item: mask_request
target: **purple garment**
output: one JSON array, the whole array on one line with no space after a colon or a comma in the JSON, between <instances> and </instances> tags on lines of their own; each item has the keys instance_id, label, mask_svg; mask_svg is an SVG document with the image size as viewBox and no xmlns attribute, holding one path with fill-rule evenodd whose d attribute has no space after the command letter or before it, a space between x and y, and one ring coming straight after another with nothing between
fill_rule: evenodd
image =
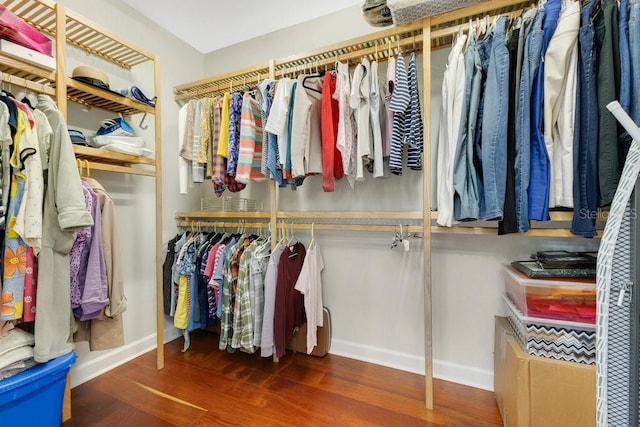
<instances>
[{"instance_id":1,"label":"purple garment","mask_svg":"<svg viewBox=\"0 0 640 427\"><path fill-rule=\"evenodd\" d=\"M95 223L90 228L88 238L84 242L80 256L80 262L78 266L77 275L78 286L82 294L80 305L74 308L74 315L81 320L90 320L99 318L103 309L109 302L107 294L108 290L106 271L106 266L101 233L101 215L98 197L88 185L82 181L82 185L86 200L88 195L87 209L91 214ZM73 268L72 270L72 282L73 280Z\"/></svg>"},{"instance_id":2,"label":"purple garment","mask_svg":"<svg viewBox=\"0 0 640 427\"><path fill-rule=\"evenodd\" d=\"M240 130L242 107L242 101L243 95L237 92L232 94L230 105L229 141L228 157L227 162L227 174L235 176L237 168L239 153Z\"/></svg>"},{"instance_id":3,"label":"purple garment","mask_svg":"<svg viewBox=\"0 0 640 427\"><path fill-rule=\"evenodd\" d=\"M84 287L84 282L80 280L80 265L86 264L88 256L88 247L90 243L93 227L84 227L77 232L75 240L69 255L70 259L70 275L71 307L75 310L80 307L82 302L82 295ZM93 212L93 205L97 203L97 198L87 186L83 185L82 186L87 211Z\"/></svg>"}]
</instances>

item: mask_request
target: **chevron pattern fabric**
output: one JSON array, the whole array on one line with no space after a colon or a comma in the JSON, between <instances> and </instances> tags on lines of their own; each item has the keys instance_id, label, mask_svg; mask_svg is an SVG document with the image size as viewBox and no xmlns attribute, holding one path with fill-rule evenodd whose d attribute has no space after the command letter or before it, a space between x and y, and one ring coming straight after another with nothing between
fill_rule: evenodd
<instances>
[{"instance_id":1,"label":"chevron pattern fabric","mask_svg":"<svg viewBox=\"0 0 640 427\"><path fill-rule=\"evenodd\" d=\"M529 318L525 321L522 313L505 297L505 301L509 314L508 319L514 330L516 336L526 354L572 362L587 364L595 364L596 349L595 342L595 329L585 324L583 329L575 329L532 323ZM543 319L539 320L549 322Z\"/></svg>"}]
</instances>

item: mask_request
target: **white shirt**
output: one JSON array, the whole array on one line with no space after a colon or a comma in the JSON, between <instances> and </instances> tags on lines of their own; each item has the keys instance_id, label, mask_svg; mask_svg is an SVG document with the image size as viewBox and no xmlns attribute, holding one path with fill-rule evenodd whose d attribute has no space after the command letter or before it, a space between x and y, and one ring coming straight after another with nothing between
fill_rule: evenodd
<instances>
[{"instance_id":1,"label":"white shirt","mask_svg":"<svg viewBox=\"0 0 640 427\"><path fill-rule=\"evenodd\" d=\"M278 150L281 164L284 164L289 154L287 146L288 128L289 101L294 80L289 78L283 78L278 83L269 115L265 128L266 131L277 136L278 146Z\"/></svg>"},{"instance_id":2,"label":"white shirt","mask_svg":"<svg viewBox=\"0 0 640 427\"><path fill-rule=\"evenodd\" d=\"M338 102L339 108L339 119L338 126L337 147L342 156L344 173L347 177L349 184L353 189L356 175L356 160L352 153L355 141L355 126L352 109L349 104L350 88L351 86L350 81L349 68L348 64L338 62L336 66L337 73L336 82L336 89L333 96Z\"/></svg>"},{"instance_id":3,"label":"white shirt","mask_svg":"<svg viewBox=\"0 0 640 427\"><path fill-rule=\"evenodd\" d=\"M437 179L437 196L438 214L437 223L441 226L452 226L454 218L454 200L453 173L461 114L461 109L464 96L465 73L463 47L466 41L466 35L460 35L449 56L444 78L442 92L442 113L438 138Z\"/></svg>"},{"instance_id":4,"label":"white shirt","mask_svg":"<svg viewBox=\"0 0 640 427\"><path fill-rule=\"evenodd\" d=\"M300 75L298 79L295 94L294 108L292 118L291 152L292 170L293 177L303 177L307 174L322 174L322 148L321 125L321 97L322 79Z\"/></svg>"},{"instance_id":5,"label":"white shirt","mask_svg":"<svg viewBox=\"0 0 640 427\"><path fill-rule=\"evenodd\" d=\"M323 309L321 273L324 268L324 263L320 249L315 241L312 241L307 252L301 271L295 286L295 289L301 292L304 296L304 303L307 322L307 352L309 355L317 344L317 327L323 327Z\"/></svg>"},{"instance_id":6,"label":"white shirt","mask_svg":"<svg viewBox=\"0 0 640 427\"><path fill-rule=\"evenodd\" d=\"M370 91L369 62L365 57L354 71L353 79L351 88L350 103L351 108L355 111L355 115L357 123L357 132L356 141L357 145L356 156L356 180L364 180L364 162L368 163L368 159L371 154L371 135L370 112L369 101Z\"/></svg>"},{"instance_id":7,"label":"white shirt","mask_svg":"<svg viewBox=\"0 0 640 427\"><path fill-rule=\"evenodd\" d=\"M375 61L371 63L370 72L370 95L369 99L370 111L370 119L372 135L373 170L373 176L376 178L384 176L383 159L383 150L382 133L380 112L382 100L380 91L380 87L378 79L378 63Z\"/></svg>"}]
</instances>

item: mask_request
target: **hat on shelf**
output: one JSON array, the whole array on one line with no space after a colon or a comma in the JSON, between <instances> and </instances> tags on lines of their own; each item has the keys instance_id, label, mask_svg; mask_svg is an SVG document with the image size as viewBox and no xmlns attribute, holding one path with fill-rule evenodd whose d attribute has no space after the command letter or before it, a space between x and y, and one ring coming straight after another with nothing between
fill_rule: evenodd
<instances>
[{"instance_id":1,"label":"hat on shelf","mask_svg":"<svg viewBox=\"0 0 640 427\"><path fill-rule=\"evenodd\" d=\"M78 145L82 145L87 146L89 145L83 132L78 130L72 129L68 129L68 133L72 143Z\"/></svg>"},{"instance_id":2,"label":"hat on shelf","mask_svg":"<svg viewBox=\"0 0 640 427\"><path fill-rule=\"evenodd\" d=\"M121 94L110 89L109 79L107 74L101 70L90 66L82 65L73 69L72 74L73 79L87 84L110 92L121 96Z\"/></svg>"}]
</instances>

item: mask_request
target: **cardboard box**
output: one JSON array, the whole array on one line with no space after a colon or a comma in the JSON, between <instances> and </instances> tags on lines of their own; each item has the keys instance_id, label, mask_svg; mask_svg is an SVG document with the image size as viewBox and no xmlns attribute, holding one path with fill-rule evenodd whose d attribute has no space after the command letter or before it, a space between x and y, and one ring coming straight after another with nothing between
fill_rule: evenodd
<instances>
[{"instance_id":1,"label":"cardboard box","mask_svg":"<svg viewBox=\"0 0 640 427\"><path fill-rule=\"evenodd\" d=\"M496 317L495 328L494 373L494 393L505 427L587 427L596 425L596 389L595 366L568 362L527 355L513 336L510 324L505 317Z\"/></svg>"}]
</instances>

